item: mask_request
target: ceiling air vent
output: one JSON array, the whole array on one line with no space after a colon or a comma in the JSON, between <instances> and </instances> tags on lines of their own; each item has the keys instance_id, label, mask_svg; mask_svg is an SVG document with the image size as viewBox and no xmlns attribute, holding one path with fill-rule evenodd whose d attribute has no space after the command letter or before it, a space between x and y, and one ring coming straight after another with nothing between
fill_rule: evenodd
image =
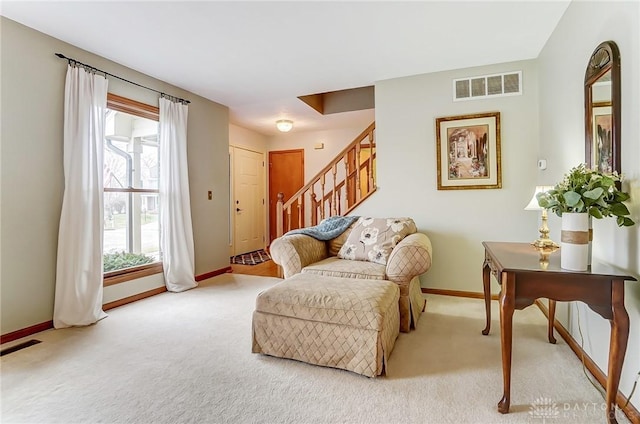
<instances>
[{"instance_id":1,"label":"ceiling air vent","mask_svg":"<svg viewBox=\"0 0 640 424\"><path fill-rule=\"evenodd\" d=\"M506 73L457 79L453 80L453 91L454 101L470 100L493 97L522 95L522 71Z\"/></svg>"}]
</instances>

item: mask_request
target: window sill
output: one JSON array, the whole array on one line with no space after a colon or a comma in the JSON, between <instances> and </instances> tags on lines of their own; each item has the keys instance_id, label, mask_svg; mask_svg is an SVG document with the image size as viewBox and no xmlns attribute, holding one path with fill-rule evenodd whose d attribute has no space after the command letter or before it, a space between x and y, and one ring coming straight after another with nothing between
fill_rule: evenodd
<instances>
[{"instance_id":1,"label":"window sill","mask_svg":"<svg viewBox=\"0 0 640 424\"><path fill-rule=\"evenodd\" d=\"M157 262L155 263L142 265L137 267L129 268L121 270L104 273L103 280L103 286L105 287L129 281L151 275L163 272L163 267L161 262Z\"/></svg>"}]
</instances>

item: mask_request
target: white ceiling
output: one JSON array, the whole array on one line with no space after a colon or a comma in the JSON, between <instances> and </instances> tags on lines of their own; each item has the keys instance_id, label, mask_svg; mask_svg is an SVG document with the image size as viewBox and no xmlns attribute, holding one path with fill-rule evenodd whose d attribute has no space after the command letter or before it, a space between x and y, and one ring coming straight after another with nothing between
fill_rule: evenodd
<instances>
[{"instance_id":1,"label":"white ceiling","mask_svg":"<svg viewBox=\"0 0 640 424\"><path fill-rule=\"evenodd\" d=\"M34 2L2 1L0 14L74 45L217 102L229 106L231 122L267 135L275 133L275 121L284 117L295 121L294 131L319 130L369 122L371 111L322 116L300 101L296 96L372 85L379 80L475 66L536 58L569 4L569 0L555 1L509 1L347 2L325 1L254 2L106 1Z\"/></svg>"}]
</instances>

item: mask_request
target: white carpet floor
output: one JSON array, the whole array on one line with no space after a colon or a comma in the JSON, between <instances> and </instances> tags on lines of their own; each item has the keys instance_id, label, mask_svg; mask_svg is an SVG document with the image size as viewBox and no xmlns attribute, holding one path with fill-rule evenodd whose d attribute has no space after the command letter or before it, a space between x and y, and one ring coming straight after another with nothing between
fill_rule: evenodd
<instances>
[{"instance_id":1,"label":"white carpet floor","mask_svg":"<svg viewBox=\"0 0 640 424\"><path fill-rule=\"evenodd\" d=\"M47 331L31 337L43 342L1 357L1 423L542 423L604 423L603 398L583 374L582 365L561 338L555 346L546 341L546 319L535 305L515 314L511 413L502 416L495 408L503 392L497 305L494 301L493 327L490 336L480 335L484 325L484 306L481 300L429 295L427 309L415 331L399 336L389 362L389 376L372 379L349 372L251 353L251 318L257 293L280 281L275 278L225 274L203 282L200 287L180 294L166 293L109 311L109 317L90 327Z\"/></svg>"}]
</instances>

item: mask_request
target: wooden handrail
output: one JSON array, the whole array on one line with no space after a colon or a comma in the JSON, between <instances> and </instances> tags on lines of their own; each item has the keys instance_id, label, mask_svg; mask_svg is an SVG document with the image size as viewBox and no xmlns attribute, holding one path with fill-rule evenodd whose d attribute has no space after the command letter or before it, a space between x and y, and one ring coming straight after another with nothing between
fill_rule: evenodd
<instances>
[{"instance_id":1,"label":"wooden handrail","mask_svg":"<svg viewBox=\"0 0 640 424\"><path fill-rule=\"evenodd\" d=\"M341 161L345 154L364 138L365 135L372 133L375 128L375 122L372 123L346 147L339 153L336 156L328 165L311 178L310 182L304 186L293 195L291 197L283 206L285 208L291 205L297 198L299 196L310 189L308 188L316 183L317 183L321 176L327 173L337 162Z\"/></svg>"},{"instance_id":2,"label":"wooden handrail","mask_svg":"<svg viewBox=\"0 0 640 424\"><path fill-rule=\"evenodd\" d=\"M298 228L306 226L308 221L312 225L316 225L319 220L338 214L345 215L367 198L376 190L374 170L374 164L376 157L374 132L376 127L374 121L339 153L306 184L285 202L283 193L278 193L278 197L276 213L276 233L278 237L291 229L294 224ZM369 156L361 161L361 151L368 151ZM307 218L305 210L311 210L311 216ZM309 208L305 204L307 197L311 204ZM297 211L292 214L292 209L297 207ZM360 174L366 170L366 176ZM320 193L316 193L317 189L318 184Z\"/></svg>"}]
</instances>

